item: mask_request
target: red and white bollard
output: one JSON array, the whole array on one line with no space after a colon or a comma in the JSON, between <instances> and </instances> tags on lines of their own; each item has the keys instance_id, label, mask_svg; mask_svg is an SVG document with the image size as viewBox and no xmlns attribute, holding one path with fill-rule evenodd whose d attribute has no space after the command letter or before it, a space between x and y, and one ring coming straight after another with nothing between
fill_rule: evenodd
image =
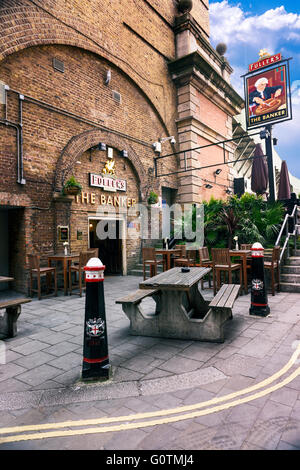
<instances>
[{"instance_id":1,"label":"red and white bollard","mask_svg":"<svg viewBox=\"0 0 300 470\"><path fill-rule=\"evenodd\" d=\"M104 292L103 284L104 280L104 273L105 267L98 258L91 258L88 262L85 268L86 290L85 313L84 332L83 357L82 379L109 379L110 375L110 368L108 352L107 333Z\"/></svg>"},{"instance_id":2,"label":"red and white bollard","mask_svg":"<svg viewBox=\"0 0 300 470\"><path fill-rule=\"evenodd\" d=\"M266 316L270 313L270 309L268 305L267 291L266 286L265 280L264 261L264 250L263 246L259 243L254 243L251 248L252 255L251 266L252 281L251 284L251 304L249 312L250 315Z\"/></svg>"}]
</instances>

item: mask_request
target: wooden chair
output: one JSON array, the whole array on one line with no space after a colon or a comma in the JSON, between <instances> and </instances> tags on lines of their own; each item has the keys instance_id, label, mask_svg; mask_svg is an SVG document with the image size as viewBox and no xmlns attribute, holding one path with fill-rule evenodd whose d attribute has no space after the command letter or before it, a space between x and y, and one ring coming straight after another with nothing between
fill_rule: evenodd
<instances>
[{"instance_id":1,"label":"wooden chair","mask_svg":"<svg viewBox=\"0 0 300 470\"><path fill-rule=\"evenodd\" d=\"M252 244L241 244L241 249L244 250L251 250L252 246Z\"/></svg>"},{"instance_id":2,"label":"wooden chair","mask_svg":"<svg viewBox=\"0 0 300 470\"><path fill-rule=\"evenodd\" d=\"M272 251L272 257L271 261L264 261L264 268L268 270L270 270L271 280L271 288L272 294L274 297L275 293L275 289L277 288L278 293L280 290L280 262L279 264L280 258L280 246L275 246Z\"/></svg>"},{"instance_id":3,"label":"wooden chair","mask_svg":"<svg viewBox=\"0 0 300 470\"><path fill-rule=\"evenodd\" d=\"M92 253L92 257L100 258L99 257L99 248L90 248L86 251L88 251Z\"/></svg>"},{"instance_id":4,"label":"wooden chair","mask_svg":"<svg viewBox=\"0 0 300 470\"><path fill-rule=\"evenodd\" d=\"M49 274L54 276L54 293L57 297L57 282L56 267L40 267L40 255L30 254L28 256L29 263L30 277L30 297L32 297L32 292L37 292L39 301L41 298L41 277ZM33 289L33 275L36 275L37 279L37 289ZM47 294L49 291L48 277L47 279Z\"/></svg>"},{"instance_id":5,"label":"wooden chair","mask_svg":"<svg viewBox=\"0 0 300 470\"><path fill-rule=\"evenodd\" d=\"M175 245L175 247L173 247L177 250L180 250L180 252L174 253L171 258L173 262L172 265L173 267L175 259L180 258L185 256L185 252L186 248L185 245Z\"/></svg>"},{"instance_id":6,"label":"wooden chair","mask_svg":"<svg viewBox=\"0 0 300 470\"><path fill-rule=\"evenodd\" d=\"M157 273L157 266L164 263L163 259L159 260L156 257L156 253L155 248L151 247L145 247L142 249L143 265L143 273L144 281L146 278L146 268L148 264L150 267L150 277L154 277Z\"/></svg>"},{"instance_id":7,"label":"wooden chair","mask_svg":"<svg viewBox=\"0 0 300 470\"><path fill-rule=\"evenodd\" d=\"M186 245L176 245L176 249L180 249L182 251L179 253L177 253L173 255L174 257L174 267L181 266L188 266L188 261L187 254Z\"/></svg>"},{"instance_id":8,"label":"wooden chair","mask_svg":"<svg viewBox=\"0 0 300 470\"><path fill-rule=\"evenodd\" d=\"M213 264L211 258L210 260L209 252L207 247L202 247L200 248L199 249L199 266L202 267L209 267L213 268ZM211 288L211 272L208 273L208 278L209 288ZM204 286L204 281L205 280L201 279L201 287L203 290Z\"/></svg>"},{"instance_id":9,"label":"wooden chair","mask_svg":"<svg viewBox=\"0 0 300 470\"><path fill-rule=\"evenodd\" d=\"M219 290L221 286L221 272L228 272L228 283L232 285L232 272L239 270L239 274L240 284L242 284L242 265L238 263L232 263L228 248L212 248L211 252L212 256L213 272L213 281L214 295L216 295L217 290Z\"/></svg>"},{"instance_id":10,"label":"wooden chair","mask_svg":"<svg viewBox=\"0 0 300 470\"><path fill-rule=\"evenodd\" d=\"M77 286L79 287L80 298L82 295L83 286L85 286L85 276L83 281L82 276L83 273L84 275L84 268L90 258L94 257L92 251L81 251L79 257L79 263L77 264L71 264L69 267L69 290L70 296L72 293L72 274L73 272L78 273L78 282Z\"/></svg>"}]
</instances>

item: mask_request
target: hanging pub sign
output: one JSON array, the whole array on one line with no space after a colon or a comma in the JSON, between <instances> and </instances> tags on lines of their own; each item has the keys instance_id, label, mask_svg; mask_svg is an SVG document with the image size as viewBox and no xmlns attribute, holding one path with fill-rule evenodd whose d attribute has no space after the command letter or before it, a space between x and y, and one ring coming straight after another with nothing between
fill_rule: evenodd
<instances>
[{"instance_id":1,"label":"hanging pub sign","mask_svg":"<svg viewBox=\"0 0 300 470\"><path fill-rule=\"evenodd\" d=\"M265 126L265 125L292 119L290 86L289 59L282 59L281 54L277 54L273 56L269 55L265 50L261 50L261 60L248 66L250 71L244 77L245 101L246 122L247 130L253 128Z\"/></svg>"}]
</instances>

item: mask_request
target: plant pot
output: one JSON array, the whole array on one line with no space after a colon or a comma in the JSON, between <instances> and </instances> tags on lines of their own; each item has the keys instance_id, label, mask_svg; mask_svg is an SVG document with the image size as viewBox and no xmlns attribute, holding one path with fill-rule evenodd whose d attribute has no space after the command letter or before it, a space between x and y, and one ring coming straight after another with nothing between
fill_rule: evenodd
<instances>
[{"instance_id":1,"label":"plant pot","mask_svg":"<svg viewBox=\"0 0 300 470\"><path fill-rule=\"evenodd\" d=\"M70 195L78 195L81 191L81 189L75 186L72 186L64 188L64 193Z\"/></svg>"}]
</instances>

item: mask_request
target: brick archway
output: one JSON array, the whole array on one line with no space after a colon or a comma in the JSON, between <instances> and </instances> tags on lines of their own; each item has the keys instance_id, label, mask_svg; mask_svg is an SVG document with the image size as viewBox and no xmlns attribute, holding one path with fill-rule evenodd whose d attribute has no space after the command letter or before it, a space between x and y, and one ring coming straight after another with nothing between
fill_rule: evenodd
<instances>
[{"instance_id":1,"label":"brick archway","mask_svg":"<svg viewBox=\"0 0 300 470\"><path fill-rule=\"evenodd\" d=\"M55 10L55 15L43 8L42 3L40 7L26 4L21 6L18 4L12 6L14 0L2 0L3 4L0 7L0 24L2 24L0 42L0 63L7 57L24 49L36 46L59 45L65 45L80 48L93 53L113 64L130 78L145 96L151 105L167 134L169 133L163 117L164 112L160 105L165 99L164 85L156 82L150 85L148 80L141 79L141 74L137 74L133 66L108 50L99 38L99 30L94 26L72 15L70 11L66 12L62 9Z\"/></svg>"},{"instance_id":2,"label":"brick archway","mask_svg":"<svg viewBox=\"0 0 300 470\"><path fill-rule=\"evenodd\" d=\"M147 172L144 167L139 157L126 138L113 134L107 131L92 130L90 131L86 131L70 139L70 140L63 150L58 160L55 173L54 188L55 191L61 191L62 187L67 178L70 177L76 163L84 152L90 148L96 146L100 142L104 142L109 146L120 149L128 149L128 159L132 165L138 181L141 195L144 193L144 187L148 178Z\"/></svg>"}]
</instances>

